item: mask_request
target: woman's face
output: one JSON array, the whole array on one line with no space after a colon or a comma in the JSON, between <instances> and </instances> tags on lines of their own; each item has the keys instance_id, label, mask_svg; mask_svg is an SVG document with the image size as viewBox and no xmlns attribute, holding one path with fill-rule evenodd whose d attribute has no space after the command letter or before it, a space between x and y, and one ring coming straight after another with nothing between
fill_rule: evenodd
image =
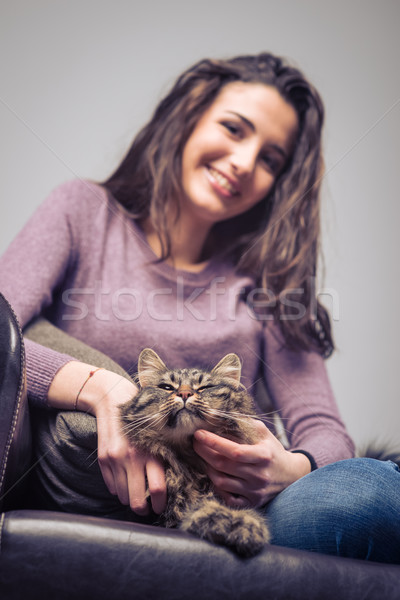
<instances>
[{"instance_id":1,"label":"woman's face","mask_svg":"<svg viewBox=\"0 0 400 600\"><path fill-rule=\"evenodd\" d=\"M185 196L180 208L199 222L210 225L243 213L251 208L267 195L291 154L298 130L298 119L294 108L286 102L275 88L257 83L234 82L226 85L212 104L201 117L187 141L182 156L182 184Z\"/></svg>"}]
</instances>

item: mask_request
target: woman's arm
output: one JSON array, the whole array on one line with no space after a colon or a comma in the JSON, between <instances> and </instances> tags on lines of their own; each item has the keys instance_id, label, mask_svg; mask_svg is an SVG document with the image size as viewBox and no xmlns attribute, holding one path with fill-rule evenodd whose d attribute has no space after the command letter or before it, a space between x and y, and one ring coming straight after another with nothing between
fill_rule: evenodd
<instances>
[{"instance_id":1,"label":"woman's arm","mask_svg":"<svg viewBox=\"0 0 400 600\"><path fill-rule=\"evenodd\" d=\"M83 255L91 251L86 242L89 232L93 230L93 218L99 206L104 205L105 197L96 187L85 182L71 182L58 187L39 208L0 259L0 288L15 311L20 324L24 328L36 316L52 308L54 293L77 267ZM155 471L156 476L150 475L152 502L157 512L164 502L159 500L161 487L161 498L165 498L165 486L159 463L154 467L154 461L133 455L119 427L118 405L135 394L136 389L133 383L106 369L90 379L81 394L79 408L87 410L98 419L98 433L99 461L106 484L112 493L117 493L122 503L128 503L139 512L145 510L144 490L146 473ZM97 362L80 356L78 361L71 360L74 354L65 347L58 351L41 344L37 337L26 341L26 355L29 400L36 405L70 409L74 407L77 393L94 365L103 366Z\"/></svg>"},{"instance_id":2,"label":"woman's arm","mask_svg":"<svg viewBox=\"0 0 400 600\"><path fill-rule=\"evenodd\" d=\"M105 482L110 492L118 497L122 504L129 505L134 512L141 515L148 514L149 510L146 499L146 479L153 509L158 515L164 510L166 503L166 489L164 468L161 462L150 455L140 452L131 446L121 430L121 424L119 406L136 395L138 389L133 382L124 377L106 369L100 369L96 366L76 361L71 361L61 368L52 381L48 394L48 405L58 409L74 409L78 397L77 409L91 414L96 417L98 437L98 461Z\"/></svg>"},{"instance_id":3,"label":"woman's arm","mask_svg":"<svg viewBox=\"0 0 400 600\"><path fill-rule=\"evenodd\" d=\"M79 263L79 218L84 224L88 217L84 195L86 188L83 182L70 182L55 189L37 209L0 258L0 289L13 308L23 330L34 318L53 307L55 292L61 285L74 265ZM47 401L47 392L52 379L59 369L71 359L64 351L45 348L39 343L29 340L26 344L27 387L30 402L39 406L45 406Z\"/></svg>"},{"instance_id":4,"label":"woman's arm","mask_svg":"<svg viewBox=\"0 0 400 600\"><path fill-rule=\"evenodd\" d=\"M94 415L97 421L98 443L98 460L104 480L110 492L117 495L122 504L129 505L134 512L144 515L150 511L146 501L146 476L153 510L158 514L164 510L166 502L166 490L164 469L160 462L137 451L129 445L120 428L119 406L137 394L137 387L127 373L117 363L101 352L67 334L43 318L38 318L23 331L25 335L30 341L74 358L59 370L53 379L48 391L47 404L53 408L70 410L75 408L76 399L79 393L77 409ZM90 372L94 372L93 376L89 377Z\"/></svg>"},{"instance_id":5,"label":"woman's arm","mask_svg":"<svg viewBox=\"0 0 400 600\"><path fill-rule=\"evenodd\" d=\"M323 358L314 352L294 352L285 348L276 327L266 328L263 365L267 386L275 407L279 411L290 445L286 450L261 421L255 421L260 440L252 446L238 444L202 430L195 433L194 449L207 463L208 473L219 495L229 504L236 506L248 505L261 507L289 485L315 468L343 459L354 457L354 445L348 434L339 414L327 376Z\"/></svg>"},{"instance_id":6,"label":"woman's arm","mask_svg":"<svg viewBox=\"0 0 400 600\"><path fill-rule=\"evenodd\" d=\"M324 358L316 352L292 351L284 347L283 340L277 325L272 324L265 329L263 364L266 384L274 406L282 420L290 445L290 450L303 450L310 454L318 467L340 460L354 457L355 447L340 416L328 376Z\"/></svg>"}]
</instances>

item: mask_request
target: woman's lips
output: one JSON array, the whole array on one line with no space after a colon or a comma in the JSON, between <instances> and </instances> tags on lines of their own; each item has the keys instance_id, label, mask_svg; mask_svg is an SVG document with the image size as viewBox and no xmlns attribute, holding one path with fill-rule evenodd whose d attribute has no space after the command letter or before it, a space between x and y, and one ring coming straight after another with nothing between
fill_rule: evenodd
<instances>
[{"instance_id":1,"label":"woman's lips","mask_svg":"<svg viewBox=\"0 0 400 600\"><path fill-rule=\"evenodd\" d=\"M207 172L210 180L214 185L217 184L217 187L224 193L226 193L226 195L233 196L239 195L240 191L238 185L222 173L211 166L207 166Z\"/></svg>"}]
</instances>

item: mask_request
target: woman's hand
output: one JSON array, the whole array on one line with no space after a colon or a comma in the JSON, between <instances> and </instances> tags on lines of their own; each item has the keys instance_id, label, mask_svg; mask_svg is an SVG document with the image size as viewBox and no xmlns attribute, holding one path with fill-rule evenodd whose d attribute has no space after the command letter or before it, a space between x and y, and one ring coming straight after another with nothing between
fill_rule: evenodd
<instances>
[{"instance_id":1,"label":"woman's hand","mask_svg":"<svg viewBox=\"0 0 400 600\"><path fill-rule=\"evenodd\" d=\"M152 508L156 514L160 514L165 509L167 497L164 466L161 461L141 451L130 445L127 438L123 435L121 427L119 406L123 403L122 399L128 400L137 393L137 388L133 395L129 382L125 380L117 383L115 389L110 391L96 402L94 413L97 419L98 441L98 461L105 482L110 492L118 497L121 503L129 506L136 513L140 515L147 515L150 511L146 498L148 487Z\"/></svg>"},{"instance_id":2,"label":"woman's hand","mask_svg":"<svg viewBox=\"0 0 400 600\"><path fill-rule=\"evenodd\" d=\"M94 415L97 421L98 443L98 460L102 475L110 493L117 496L122 504L127 505L139 515L147 515L150 511L146 498L146 489L149 488L151 504L155 513L160 514L165 509L167 497L164 467L161 462L148 454L142 452L131 446L123 433L119 407L137 394L137 388L132 381L105 369L98 370L94 367L77 361L72 361L61 368L53 380L48 393L49 405L61 409L70 409L74 407L78 396L77 409ZM93 371L93 376L87 376Z\"/></svg>"},{"instance_id":3,"label":"woman's hand","mask_svg":"<svg viewBox=\"0 0 400 600\"><path fill-rule=\"evenodd\" d=\"M214 485L216 493L229 505L237 507L244 506L260 507L272 499L280 492L295 481L311 471L310 461L304 454L288 452L283 446L261 421L254 419L254 423L258 436L258 442L252 445L240 444L226 439L205 430L198 430L194 435L194 448L197 454L204 459L207 464L207 473Z\"/></svg>"}]
</instances>

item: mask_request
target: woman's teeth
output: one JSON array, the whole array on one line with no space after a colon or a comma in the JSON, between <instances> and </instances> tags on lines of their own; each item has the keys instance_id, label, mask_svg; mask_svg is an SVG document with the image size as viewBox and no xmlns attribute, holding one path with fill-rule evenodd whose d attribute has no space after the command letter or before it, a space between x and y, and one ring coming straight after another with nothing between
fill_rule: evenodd
<instances>
[{"instance_id":1,"label":"woman's teeth","mask_svg":"<svg viewBox=\"0 0 400 600\"><path fill-rule=\"evenodd\" d=\"M213 178L217 181L219 185L225 189L230 193L233 195L237 195L238 194L238 190L231 184L227 178L222 175L219 171L217 171L211 167L209 167L209 171Z\"/></svg>"}]
</instances>

